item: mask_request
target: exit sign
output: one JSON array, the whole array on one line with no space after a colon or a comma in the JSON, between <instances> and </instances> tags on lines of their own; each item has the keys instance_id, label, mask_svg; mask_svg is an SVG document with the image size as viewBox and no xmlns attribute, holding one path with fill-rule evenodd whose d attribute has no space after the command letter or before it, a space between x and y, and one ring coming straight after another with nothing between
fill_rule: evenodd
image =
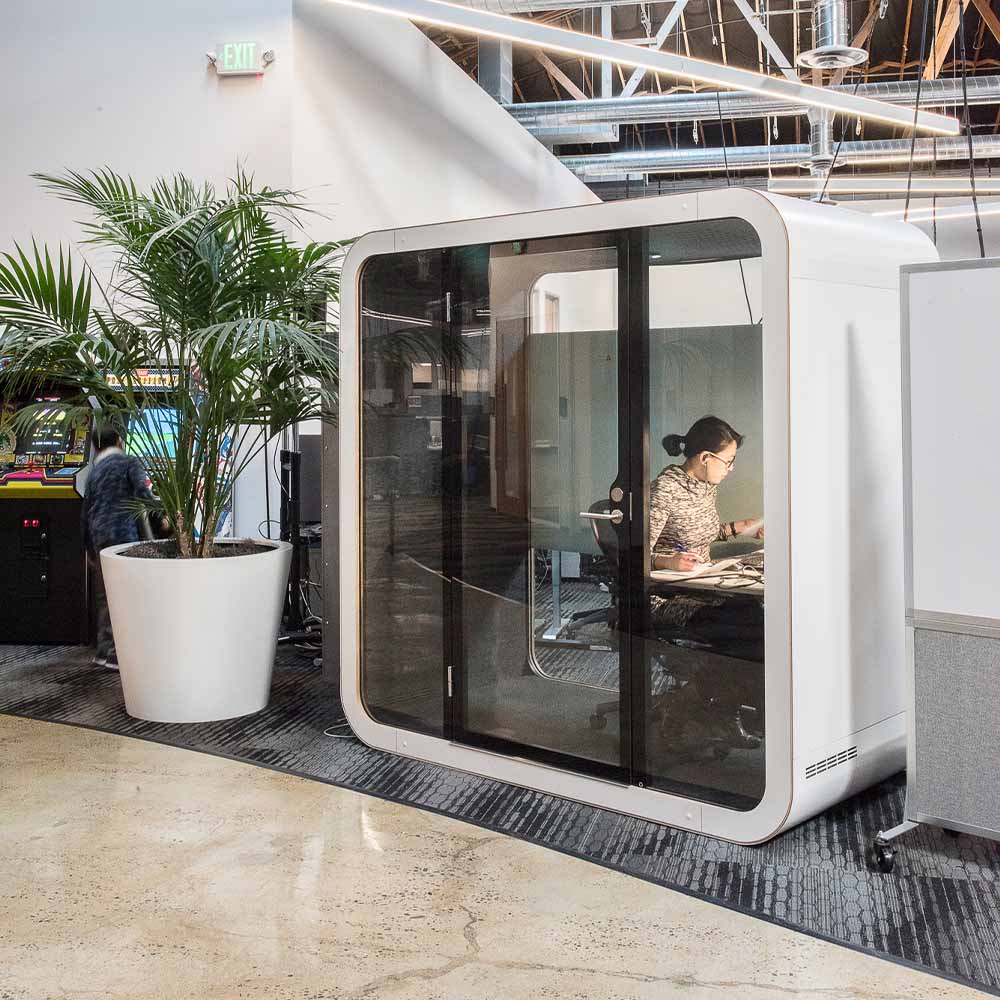
<instances>
[{"instance_id":1,"label":"exit sign","mask_svg":"<svg viewBox=\"0 0 1000 1000\"><path fill-rule=\"evenodd\" d=\"M208 54L208 58L215 68L218 75L254 75L262 73L264 69L274 58L274 51L265 49L258 41L236 41L220 43L217 47L216 51Z\"/></svg>"}]
</instances>

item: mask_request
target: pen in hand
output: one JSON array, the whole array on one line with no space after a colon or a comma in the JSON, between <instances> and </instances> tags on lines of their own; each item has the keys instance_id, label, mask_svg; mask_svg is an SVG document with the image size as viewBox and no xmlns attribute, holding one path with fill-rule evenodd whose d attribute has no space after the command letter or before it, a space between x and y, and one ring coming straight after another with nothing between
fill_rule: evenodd
<instances>
[{"instance_id":1,"label":"pen in hand","mask_svg":"<svg viewBox=\"0 0 1000 1000\"><path fill-rule=\"evenodd\" d=\"M676 570L684 572L690 571L700 564L700 560L685 547L677 543L672 546L677 553L676 560Z\"/></svg>"}]
</instances>

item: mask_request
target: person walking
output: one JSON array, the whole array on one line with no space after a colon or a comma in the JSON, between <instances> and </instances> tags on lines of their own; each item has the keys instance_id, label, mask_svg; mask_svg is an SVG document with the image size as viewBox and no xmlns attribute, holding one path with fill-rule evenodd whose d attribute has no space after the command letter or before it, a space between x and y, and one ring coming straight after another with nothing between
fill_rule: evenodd
<instances>
[{"instance_id":1,"label":"person walking","mask_svg":"<svg viewBox=\"0 0 1000 1000\"><path fill-rule=\"evenodd\" d=\"M135 501L155 499L149 487L145 470L139 459L125 454L121 435L113 427L101 427L92 432L93 462L87 482L82 517L83 534L94 584L97 626L95 665L118 671L117 656L99 554L102 549L114 545L140 540L141 516L135 508Z\"/></svg>"}]
</instances>

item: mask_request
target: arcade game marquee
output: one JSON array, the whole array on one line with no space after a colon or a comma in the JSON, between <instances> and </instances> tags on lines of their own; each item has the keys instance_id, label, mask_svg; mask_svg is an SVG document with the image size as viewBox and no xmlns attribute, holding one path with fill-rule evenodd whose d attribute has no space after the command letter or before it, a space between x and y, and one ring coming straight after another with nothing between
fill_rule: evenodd
<instances>
[{"instance_id":1,"label":"arcade game marquee","mask_svg":"<svg viewBox=\"0 0 1000 1000\"><path fill-rule=\"evenodd\" d=\"M59 405L62 397L57 390L42 391L30 399L5 400L0 418L0 628L0 642L33 643L86 643L88 638L88 613L86 563L81 528L82 494L81 474L87 462L89 421L72 419ZM52 410L41 409L39 419L29 432L16 432L11 423L15 411L32 403L53 403Z\"/></svg>"}]
</instances>

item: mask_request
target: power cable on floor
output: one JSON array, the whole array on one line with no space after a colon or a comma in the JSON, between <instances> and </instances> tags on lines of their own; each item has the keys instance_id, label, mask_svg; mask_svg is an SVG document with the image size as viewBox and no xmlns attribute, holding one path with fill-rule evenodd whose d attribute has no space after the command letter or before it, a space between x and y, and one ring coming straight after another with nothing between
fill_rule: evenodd
<instances>
[{"instance_id":1,"label":"power cable on floor","mask_svg":"<svg viewBox=\"0 0 1000 1000\"><path fill-rule=\"evenodd\" d=\"M338 739L357 739L351 728L349 723L345 717L343 721L335 723L324 730L322 735L329 738ZM337 730L342 730L346 728L350 731L345 734L338 733Z\"/></svg>"}]
</instances>

